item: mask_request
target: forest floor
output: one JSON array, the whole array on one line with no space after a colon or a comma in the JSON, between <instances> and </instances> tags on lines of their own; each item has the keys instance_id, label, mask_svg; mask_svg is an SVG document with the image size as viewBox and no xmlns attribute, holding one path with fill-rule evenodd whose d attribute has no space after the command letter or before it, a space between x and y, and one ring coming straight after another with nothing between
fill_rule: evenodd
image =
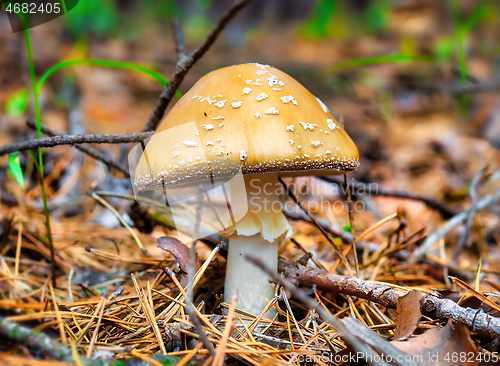
<instances>
[{"instance_id":1,"label":"forest floor","mask_svg":"<svg viewBox=\"0 0 500 366\"><path fill-rule=\"evenodd\" d=\"M439 353L439 359L457 364L493 364L500 349L500 167L500 97L496 91L458 95L460 76L454 63L437 64L415 61L393 62L331 70L331 65L393 51L403 31L378 38L311 41L300 38L293 25L266 25L236 49L219 40L187 75L179 90L186 91L206 72L231 64L251 62L267 63L286 72L323 100L357 145L362 162L358 170L349 174L354 211L351 225L341 177L284 179L296 187L295 195L307 211L303 211L287 196L286 212L295 234L279 247L281 273L305 291L283 287L271 301L279 315L271 321L222 302L226 249L215 240L205 240L196 245L200 266L193 300L204 332L216 353L211 355L187 313L179 258L158 248L157 238L175 234L167 208L148 207L133 203L127 177L67 145L44 150L45 176L57 270L53 287L43 208L34 164L27 153L22 160L26 186L23 190L7 171L7 156L0 156L0 330L13 322L33 328L58 342L36 351L42 342L11 339L0 342L0 360L6 365L106 364L107 360L127 360L131 364L205 363L226 364L287 364L313 359L320 364L338 364L341 356L354 350L389 355L422 355L424 365L434 365L429 355ZM42 92L42 124L57 130L97 134L140 132L161 90L155 81L129 71L80 65L53 75ZM173 37L160 27L151 27L144 42L132 45L114 40L94 40L85 53L94 57L126 60L155 66L158 72L168 77L174 70L177 59ZM21 40L0 36L0 106L28 81ZM58 34L32 31L37 71L41 73L60 59L79 57L81 52ZM28 113L17 116L0 114L0 145L37 137L26 125ZM422 50L442 33L430 26L439 19L428 14L416 19L407 35L415 38L415 50ZM470 85L494 79L495 65L488 58L472 53L466 62ZM96 147L124 165L129 145L100 145ZM350 224L358 243L359 279L355 280ZM109 206L133 222L131 230L121 225ZM342 324L356 336L350 340L338 331ZM350 263L347 269L335 252L341 250ZM314 301L313 308L300 297L306 292ZM159 47L146 39L165 39ZM314 215L321 229L308 216L320 204ZM158 352L179 358L159 358ZM481 37L484 31L475 34L471 42Z\"/></svg>"}]
</instances>

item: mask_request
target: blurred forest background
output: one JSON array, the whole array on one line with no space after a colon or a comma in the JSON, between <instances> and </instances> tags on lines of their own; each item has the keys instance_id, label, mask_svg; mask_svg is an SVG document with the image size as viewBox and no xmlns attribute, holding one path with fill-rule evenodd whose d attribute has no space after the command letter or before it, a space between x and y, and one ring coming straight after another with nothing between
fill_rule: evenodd
<instances>
[{"instance_id":1,"label":"blurred forest background","mask_svg":"<svg viewBox=\"0 0 500 366\"><path fill-rule=\"evenodd\" d=\"M236 63L255 62L268 63L290 74L327 103L335 117L343 115L347 130L361 151L363 159L357 177L369 176L373 180L383 180L396 188L415 190L439 197L449 196L462 187L465 177L471 177L480 165L490 161L495 152L485 140L500 146L499 103L496 93L483 93L478 96L455 96L453 88L467 80L467 76L487 81L499 78L499 5L496 1L368 0L343 1L331 0L255 0L230 23L214 46L188 74L181 88L185 91L200 77L211 70ZM175 16L182 19L188 49L195 48L230 4L230 0L146 1L85 0L65 16L31 30L36 73L40 75L59 61L77 58L94 58L127 61L146 66L169 78L178 60L170 26ZM40 92L43 123L58 130L68 131L68 114L74 110L82 116L81 133L123 133L140 131L155 102L161 87L153 80L133 71L82 65L66 68L51 75ZM0 129L0 143L34 137L25 127L26 117L34 114L29 101L30 90L29 67L22 34L11 34L6 13L0 14ZM118 147L109 145L104 147L115 158L119 158ZM443 171L443 165L460 165L459 171ZM6 156L0 162L5 166Z\"/></svg>"},{"instance_id":2,"label":"blurred forest background","mask_svg":"<svg viewBox=\"0 0 500 366\"><path fill-rule=\"evenodd\" d=\"M201 76L215 69L238 63L257 62L271 65L291 75L325 103L337 120L343 119L345 128L360 150L361 165L348 179L379 184L383 189L427 197L441 205L437 210L423 200L397 197L353 196L366 204L367 210L354 214L354 231L358 234L385 217L399 211L399 217L370 239L377 244L391 242L403 219L409 233L423 229L430 234L453 215L471 206L470 183L487 166L492 175L489 182L473 186L480 197L499 189L500 128L500 3L496 0L254 0L232 20L210 50L191 68L179 90L186 92ZM231 4L231 0L82 0L69 14L30 30L35 70L38 78L60 61L76 59L100 59L121 61L143 66L169 79L178 60L171 24L176 17L181 19L188 52L196 47ZM155 259L166 256L156 245L156 238L171 232L158 215L148 222L124 200L108 199L120 213L127 213L150 258L139 251L128 231L87 193L94 189L129 193L128 178L66 145L43 150L48 202L63 282L72 268L82 282L91 278L82 268L96 272L114 270L108 277L92 277L89 286L97 291L114 274L120 274L133 290L128 273L151 266ZM39 94L42 125L73 134L133 133L141 131L163 87L156 79L130 69L81 64L59 69L46 80ZM363 276L400 285L455 289L446 274L454 269L472 283L480 266L481 277L498 286L482 288L500 291L500 206L494 204L473 219L464 248L456 249L466 227L461 226L438 239L432 249L433 266L414 266L391 257L374 269L367 268ZM0 217L5 235L0 243L0 255L14 256L18 233L5 228L24 230L23 258L49 262L40 190L33 158L24 152L19 157L23 179L11 171L7 156L0 156ZM12 33L5 10L0 11L0 145L37 138L36 132L26 127L26 118L35 116L27 54L22 33ZM317 228L299 220L292 223L297 240L329 269L336 256ZM332 209L318 214L346 233L350 227L347 212ZM92 145L124 165L131 145ZM127 254L125 263L110 255L93 255L84 250L89 245L112 253L117 242ZM320 188L315 194L334 200L343 195L322 189L316 178L297 180ZM292 261L304 253L289 242L279 252ZM305 206L318 198L311 194L302 197ZM198 252L205 259L212 249L208 246ZM213 294L204 298L207 304L216 304ZM0 292L7 294L7 282L0 282ZM57 293L58 299L68 301L63 293ZM219 277L214 283L224 283Z\"/></svg>"}]
</instances>

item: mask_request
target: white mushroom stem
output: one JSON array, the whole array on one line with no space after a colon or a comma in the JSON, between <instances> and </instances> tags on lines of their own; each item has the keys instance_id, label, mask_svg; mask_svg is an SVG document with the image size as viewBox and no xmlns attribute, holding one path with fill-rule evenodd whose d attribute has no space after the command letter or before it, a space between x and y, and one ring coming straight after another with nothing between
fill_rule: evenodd
<instances>
[{"instance_id":1,"label":"white mushroom stem","mask_svg":"<svg viewBox=\"0 0 500 366\"><path fill-rule=\"evenodd\" d=\"M265 264L271 268L277 269L278 253L278 246L290 229L285 217L281 211L280 196L281 186L275 173L258 175L245 176L246 190L249 210L245 216L230 229L229 243L224 298L227 303L234 293L238 293L238 308L256 315L260 314L267 304L274 296L275 286L269 282L269 276L245 259L246 255L257 257L263 260ZM272 309L265 314L265 318L272 318L276 312Z\"/></svg>"},{"instance_id":2,"label":"white mushroom stem","mask_svg":"<svg viewBox=\"0 0 500 366\"><path fill-rule=\"evenodd\" d=\"M258 234L248 237L235 234L229 238L229 250L228 254L224 298L227 302L233 294L238 293L238 308L256 315L260 314L266 305L266 298L269 302L274 296L274 286L268 282L269 276L260 269L249 262L245 258L246 255L257 256L262 259L269 268L275 268L277 264L278 252L278 240L271 243ZM266 318L272 318L275 314L274 310L266 313Z\"/></svg>"}]
</instances>

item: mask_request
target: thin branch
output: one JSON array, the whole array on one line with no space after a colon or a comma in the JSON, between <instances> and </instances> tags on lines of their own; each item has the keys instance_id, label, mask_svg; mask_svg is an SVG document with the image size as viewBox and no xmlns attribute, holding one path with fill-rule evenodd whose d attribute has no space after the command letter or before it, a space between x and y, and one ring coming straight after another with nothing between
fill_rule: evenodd
<instances>
[{"instance_id":1,"label":"thin branch","mask_svg":"<svg viewBox=\"0 0 500 366\"><path fill-rule=\"evenodd\" d=\"M301 261L303 257L304 263L305 264L307 264L307 261L310 259L317 267L321 269L326 270L326 268L320 263L322 262L317 261L314 259L314 255L310 252L309 252L303 247L301 243L300 243L293 237L289 239L292 243L304 253L304 255L301 259Z\"/></svg>"},{"instance_id":2,"label":"thin branch","mask_svg":"<svg viewBox=\"0 0 500 366\"><path fill-rule=\"evenodd\" d=\"M204 41L191 53L182 58L177 62L175 70L171 77L169 82L160 95L152 112L143 129L143 132L155 130L163 117L167 107L184 78L187 73L196 62L205 54L215 41L218 36L233 17L252 0L239 0L231 6L218 22Z\"/></svg>"},{"instance_id":3,"label":"thin branch","mask_svg":"<svg viewBox=\"0 0 500 366\"><path fill-rule=\"evenodd\" d=\"M353 224L354 223L352 205L351 191L347 188L348 186L347 174L344 174L344 185L346 191L347 189L347 202L349 222L350 230L352 238L351 246L352 244L352 246L355 263L356 275L356 277L360 278L359 270L359 266L356 243L355 232Z\"/></svg>"},{"instance_id":4,"label":"thin branch","mask_svg":"<svg viewBox=\"0 0 500 366\"><path fill-rule=\"evenodd\" d=\"M485 81L478 83L471 84L465 85L460 85L456 86L451 89L451 93L455 95L472 94L477 94L483 92L495 90L500 89L500 81L498 78L490 81Z\"/></svg>"},{"instance_id":5,"label":"thin branch","mask_svg":"<svg viewBox=\"0 0 500 366\"><path fill-rule=\"evenodd\" d=\"M74 364L74 361L71 349L64 346L49 336L27 327L19 324L4 317L0 317L0 336L22 344L27 345L30 350L40 350L41 353L53 359L63 361L70 364ZM79 355L81 363L86 366L101 366L136 365L138 359L130 359L123 362L118 362L111 358L107 358L89 359L83 356ZM179 359L174 356L165 356L156 354L149 356L155 360L161 360L164 362L170 361L170 364L175 364Z\"/></svg>"},{"instance_id":6,"label":"thin branch","mask_svg":"<svg viewBox=\"0 0 500 366\"><path fill-rule=\"evenodd\" d=\"M197 260L196 245L198 241L199 230L201 218L201 211L202 197L201 192L199 189L196 206L196 220L194 224L194 228L193 235L194 239L190 251L188 274L188 285L187 285L185 301L186 307L186 311L189 316L191 321L199 335L201 340L212 356L215 358L216 352L203 329L200 319L199 319L194 307L194 278L196 274L196 262Z\"/></svg>"},{"instance_id":7,"label":"thin branch","mask_svg":"<svg viewBox=\"0 0 500 366\"><path fill-rule=\"evenodd\" d=\"M70 349L62 345L58 342L50 338L49 336L7 319L8 318L0 317L0 335L12 340L18 342L28 345L32 349L36 349L41 350L44 354L49 355L55 359L73 363Z\"/></svg>"},{"instance_id":8,"label":"thin branch","mask_svg":"<svg viewBox=\"0 0 500 366\"><path fill-rule=\"evenodd\" d=\"M341 238L344 243L349 244L352 242L352 235L348 232L343 230L338 226L333 224L326 219L313 215L317 223L327 232L335 237ZM441 262L436 262L435 257L423 257L422 261L433 266L439 266L448 268L461 277L467 277L469 270L467 269L463 269L449 265L444 264ZM286 217L291 220L300 220L308 223L313 224L310 218L304 213L298 210L293 210L283 206L282 211ZM380 250L380 245L370 241L360 240L362 241L356 242L357 248L361 250L368 250L369 253L372 254ZM391 252L392 256L400 261L406 262L410 260L413 252L399 248L396 252ZM476 268L471 273L476 273ZM362 265L366 266L367 264Z\"/></svg>"},{"instance_id":9,"label":"thin branch","mask_svg":"<svg viewBox=\"0 0 500 366\"><path fill-rule=\"evenodd\" d=\"M466 71L465 74L465 76L466 80L471 82L475 84L480 83L481 81L479 78L472 74ZM453 66L452 69L451 68L453 74L458 77L461 77L462 72L459 67L455 66Z\"/></svg>"},{"instance_id":10,"label":"thin branch","mask_svg":"<svg viewBox=\"0 0 500 366\"><path fill-rule=\"evenodd\" d=\"M75 145L75 148L86 154L91 157L102 162L108 166L114 168L123 173L126 177L130 177L130 173L127 167L111 159L108 155L90 147L86 145ZM49 136L66 135L67 133L55 130L41 124L41 132ZM35 130L36 128L36 122L31 118L27 120L27 124L29 128Z\"/></svg>"},{"instance_id":11,"label":"thin branch","mask_svg":"<svg viewBox=\"0 0 500 366\"><path fill-rule=\"evenodd\" d=\"M294 263L280 259L279 264L280 271L294 284L309 287L315 286L320 290L354 296L368 300L382 305L388 308L397 308L398 298L406 293L400 290L352 277L343 276L334 274L329 274L324 271L310 269L298 263ZM464 308L451 300L438 298L431 294L424 294L421 303L421 310L440 319L450 319L455 323L462 324L468 327L471 331L483 336L496 338L500 337L500 318L489 315L481 309Z\"/></svg>"},{"instance_id":12,"label":"thin branch","mask_svg":"<svg viewBox=\"0 0 500 366\"><path fill-rule=\"evenodd\" d=\"M142 141L152 135L152 132L144 132L142 133L121 134L85 135L63 135L46 138L37 139L19 142L2 146L0 148L0 156L16 151L24 151L42 147L51 147L63 145L70 145L90 143L97 143L112 144L138 142Z\"/></svg>"},{"instance_id":13,"label":"thin branch","mask_svg":"<svg viewBox=\"0 0 500 366\"><path fill-rule=\"evenodd\" d=\"M495 203L500 200L500 188L493 193L483 197L478 201L476 206L462 211L453 217L448 221L441 226L435 231L427 237L420 247L416 250L410 259L412 261L419 261L434 243L445 235L452 229L456 226L464 222L470 214L485 208Z\"/></svg>"},{"instance_id":14,"label":"thin branch","mask_svg":"<svg viewBox=\"0 0 500 366\"><path fill-rule=\"evenodd\" d=\"M187 56L187 55L184 38L182 28L182 23L180 19L181 18L175 18L172 27L174 35L174 39L176 47L176 51L178 55L179 59L182 59Z\"/></svg>"},{"instance_id":15,"label":"thin branch","mask_svg":"<svg viewBox=\"0 0 500 366\"><path fill-rule=\"evenodd\" d=\"M275 271L266 266L261 259L245 255L246 259L261 269L270 276L271 280L282 285L284 289L292 293L294 297L310 308L315 309L322 319L330 324L340 332L341 332L346 343L353 347L354 350L366 358L371 358L373 360L375 355L373 350L369 347L346 328L342 321L328 313L323 307L316 303L313 299L306 295L304 291L293 285L289 280L282 277ZM399 351L392 346L389 350L397 354L404 354L403 352ZM384 362L381 362L377 365L388 365ZM395 363L400 365L400 363Z\"/></svg>"},{"instance_id":16,"label":"thin branch","mask_svg":"<svg viewBox=\"0 0 500 366\"><path fill-rule=\"evenodd\" d=\"M356 184L364 184L364 183L354 180L354 184L349 185L352 196L357 197L366 194L376 196L382 196L420 201L428 206L428 207L437 211L445 218L452 218L456 213L455 211L431 197L414 194L403 191L386 189L377 184L376 186L376 190L371 190L370 184L365 184L362 189L361 193L356 191ZM344 181L341 178L331 177L318 177L319 179L342 186ZM368 185L368 189L364 186Z\"/></svg>"},{"instance_id":17,"label":"thin branch","mask_svg":"<svg viewBox=\"0 0 500 366\"><path fill-rule=\"evenodd\" d=\"M278 177L279 182L281 183L289 197L294 201L307 216L310 220L320 231L329 243L334 249L336 253L342 261L349 273L351 271L349 263L347 259L342 252L330 237L326 231L323 227L309 211L305 209L293 192L289 188L282 179Z\"/></svg>"},{"instance_id":18,"label":"thin branch","mask_svg":"<svg viewBox=\"0 0 500 366\"><path fill-rule=\"evenodd\" d=\"M300 220L308 223L314 225L314 224L310 217L313 216L317 224L321 226L326 232L341 239L344 243L348 244L352 243L353 237L349 232L343 230L338 226L333 224L328 220L311 214L308 216L304 213L297 210L293 211L283 206L282 211L286 217L292 220ZM356 243L357 247L362 250L366 248L371 255L380 249L379 244L368 242L362 240ZM407 261L411 254L407 251L403 250L399 250L398 252L394 253L394 257L402 261Z\"/></svg>"},{"instance_id":19,"label":"thin branch","mask_svg":"<svg viewBox=\"0 0 500 366\"><path fill-rule=\"evenodd\" d=\"M460 253L464 247L467 243L469 237L470 227L471 229L473 219L475 215L475 208L477 205L478 196L477 198L477 189L480 182L489 167L485 167L478 172L477 172L471 181L468 191L472 202L469 210L467 216L466 222L465 229L460 239L453 255L452 260L456 262Z\"/></svg>"}]
</instances>

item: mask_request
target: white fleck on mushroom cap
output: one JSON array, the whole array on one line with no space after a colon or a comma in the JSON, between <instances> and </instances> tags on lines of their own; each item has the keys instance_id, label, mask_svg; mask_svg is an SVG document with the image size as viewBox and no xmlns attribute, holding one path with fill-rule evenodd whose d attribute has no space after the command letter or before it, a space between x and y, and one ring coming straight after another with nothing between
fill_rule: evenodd
<instances>
[{"instance_id":1,"label":"white fleck on mushroom cap","mask_svg":"<svg viewBox=\"0 0 500 366\"><path fill-rule=\"evenodd\" d=\"M242 174L256 174L277 171L281 176L300 175L325 175L342 174L356 169L359 164L359 153L353 141L338 123L323 103L292 77L275 68L260 64L243 64L218 69L202 77L176 104L164 119L147 145L149 165L142 156L136 168L136 183L141 189L194 181L199 177L206 179L207 174L217 177L233 174L235 169L241 168ZM195 131L178 134L160 133L187 123L195 123ZM194 145L195 138L201 140L200 144Z\"/></svg>"}]
</instances>

